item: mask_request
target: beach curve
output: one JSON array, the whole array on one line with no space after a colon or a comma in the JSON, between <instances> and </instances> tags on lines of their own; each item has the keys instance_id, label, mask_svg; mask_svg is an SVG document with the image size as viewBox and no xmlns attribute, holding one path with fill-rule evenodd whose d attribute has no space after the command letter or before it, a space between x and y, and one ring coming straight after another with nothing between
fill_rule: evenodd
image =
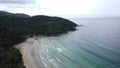
<instances>
[{"instance_id":1,"label":"beach curve","mask_svg":"<svg viewBox=\"0 0 120 68\"><path fill-rule=\"evenodd\" d=\"M37 36L33 37L30 37L23 42L19 44L15 45L15 49L16 47L20 52L22 55L23 61L26 68L45 68L45 67L42 62L39 54L40 52L36 50L38 50L40 49L37 49L37 45L39 47L40 46L38 42L37 41L38 38L40 39L42 37L36 37Z\"/></svg>"}]
</instances>

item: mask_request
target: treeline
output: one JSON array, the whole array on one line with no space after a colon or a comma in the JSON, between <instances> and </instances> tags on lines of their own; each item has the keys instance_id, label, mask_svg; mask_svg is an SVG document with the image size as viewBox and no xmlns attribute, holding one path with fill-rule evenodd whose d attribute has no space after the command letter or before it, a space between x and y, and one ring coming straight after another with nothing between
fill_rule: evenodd
<instances>
[{"instance_id":1,"label":"treeline","mask_svg":"<svg viewBox=\"0 0 120 68\"><path fill-rule=\"evenodd\" d=\"M77 29L74 28L78 25L74 23L73 22L66 19L65 19L58 17L41 16L26 17L22 17L6 16L0 16L0 68L24 68L22 61L21 55L19 51L16 49L12 47L14 45L18 43L23 42L27 38L31 36L38 35L49 35L47 36L54 35L59 35L63 33L65 33L69 31L73 31Z\"/></svg>"},{"instance_id":2,"label":"treeline","mask_svg":"<svg viewBox=\"0 0 120 68\"><path fill-rule=\"evenodd\" d=\"M23 64L22 57L22 56L19 51L15 48L13 48L13 47L7 50L3 47L0 46L0 68L25 68Z\"/></svg>"},{"instance_id":3,"label":"treeline","mask_svg":"<svg viewBox=\"0 0 120 68\"><path fill-rule=\"evenodd\" d=\"M1 45L8 48L17 43L24 41L28 36L39 35L51 35L60 34L70 31L77 30L74 28L78 25L76 24L71 21L61 18L57 17L41 16L35 16L27 18L19 17L4 16L0 16L0 32L1 30L0 35L0 45Z\"/></svg>"}]
</instances>

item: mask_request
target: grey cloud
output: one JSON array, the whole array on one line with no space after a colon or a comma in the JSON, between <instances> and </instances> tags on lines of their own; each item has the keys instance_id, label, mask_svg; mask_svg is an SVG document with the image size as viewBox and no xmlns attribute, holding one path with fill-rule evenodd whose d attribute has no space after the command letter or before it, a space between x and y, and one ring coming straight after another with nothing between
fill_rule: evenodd
<instances>
[{"instance_id":1,"label":"grey cloud","mask_svg":"<svg viewBox=\"0 0 120 68\"><path fill-rule=\"evenodd\" d=\"M32 3L36 1L34 0L0 0L0 3L12 3L19 4L23 4Z\"/></svg>"}]
</instances>

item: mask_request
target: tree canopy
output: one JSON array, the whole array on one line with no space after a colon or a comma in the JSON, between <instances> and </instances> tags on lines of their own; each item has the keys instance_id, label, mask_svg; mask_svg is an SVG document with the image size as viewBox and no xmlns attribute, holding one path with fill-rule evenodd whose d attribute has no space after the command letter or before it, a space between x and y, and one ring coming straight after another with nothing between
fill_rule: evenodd
<instances>
[{"instance_id":1,"label":"tree canopy","mask_svg":"<svg viewBox=\"0 0 120 68\"><path fill-rule=\"evenodd\" d=\"M41 15L31 17L23 14L24 15L19 14L18 13L16 17L16 14L13 14L5 12L5 13L3 12L2 16L0 13L0 68L24 68L20 52L16 49L12 47L14 45L24 41L30 36L39 35L45 35L49 36L54 35L59 35L65 33L69 31L73 31L77 29L74 27L78 26L78 25L69 20L63 18L57 17L53 17Z\"/></svg>"},{"instance_id":2,"label":"tree canopy","mask_svg":"<svg viewBox=\"0 0 120 68\"><path fill-rule=\"evenodd\" d=\"M76 30L76 28L74 28L78 25L74 23L73 22L66 19L65 19L58 17L53 17L45 16L41 15L43 16L35 16L26 18L20 17L3 16L0 16L0 32L1 30L0 35L0 45L7 47L11 46L17 43L24 41L26 37L34 35L51 35L60 34L70 31Z\"/></svg>"}]
</instances>

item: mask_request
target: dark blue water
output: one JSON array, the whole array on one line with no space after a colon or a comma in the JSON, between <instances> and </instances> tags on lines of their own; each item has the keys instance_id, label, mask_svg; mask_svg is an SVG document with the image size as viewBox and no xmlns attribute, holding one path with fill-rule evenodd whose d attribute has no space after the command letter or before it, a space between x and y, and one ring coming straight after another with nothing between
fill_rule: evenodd
<instances>
[{"instance_id":1,"label":"dark blue water","mask_svg":"<svg viewBox=\"0 0 120 68\"><path fill-rule=\"evenodd\" d=\"M83 24L84 26L76 28L78 29L78 30L74 32L70 32L67 34L57 37L49 37L43 38L40 40L41 48L40 54L43 62L46 67L47 68L120 68L120 19L111 18L109 19L70 19L73 21L77 23L78 24Z\"/></svg>"}]
</instances>

